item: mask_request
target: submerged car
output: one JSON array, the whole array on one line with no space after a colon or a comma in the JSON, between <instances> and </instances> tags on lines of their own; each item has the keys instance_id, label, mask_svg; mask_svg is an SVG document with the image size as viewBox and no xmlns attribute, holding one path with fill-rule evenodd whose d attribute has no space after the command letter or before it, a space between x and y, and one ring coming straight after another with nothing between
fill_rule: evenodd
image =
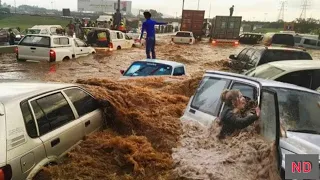
<instances>
[{"instance_id":1,"label":"submerged car","mask_svg":"<svg viewBox=\"0 0 320 180\"><path fill-rule=\"evenodd\" d=\"M147 60L134 61L126 71L122 70L120 71L123 76L119 79L127 79L135 77L140 77L161 76L186 76L186 71L185 66L184 64L172 61L163 60L155 59L145 59Z\"/></svg>"},{"instance_id":2,"label":"submerged car","mask_svg":"<svg viewBox=\"0 0 320 180\"><path fill-rule=\"evenodd\" d=\"M209 127L220 115L225 106L223 102L221 102L220 97L221 93L226 89L237 89L249 100L257 101L261 109L261 133L268 141L274 141L277 146L278 152L278 159L279 169L284 179L285 166L285 159L287 154L320 154L320 125L319 121L320 113L319 105L320 99L320 93L306 88L280 82L250 77L239 74L216 71L207 71L204 75L202 80L196 92L190 99L187 107L184 112L184 114L181 118L182 121L189 120L198 122L204 126Z\"/></svg>"},{"instance_id":3,"label":"submerged car","mask_svg":"<svg viewBox=\"0 0 320 180\"><path fill-rule=\"evenodd\" d=\"M245 48L237 55L230 55L229 57L231 61L231 64L230 64L232 68L241 72L244 72L250 69L270 62L288 60L312 60L312 58L310 54L304 50L292 48L276 47L270 47L259 46L255 47L251 47Z\"/></svg>"},{"instance_id":4,"label":"submerged car","mask_svg":"<svg viewBox=\"0 0 320 180\"><path fill-rule=\"evenodd\" d=\"M288 60L290 61L285 61L273 62L259 66L248 71L244 74L251 77L255 77L260 78L273 80L293 84L315 90L320 87L320 80L319 82L320 74L320 60L307 61L303 60L296 60L292 61Z\"/></svg>"},{"instance_id":5,"label":"submerged car","mask_svg":"<svg viewBox=\"0 0 320 180\"><path fill-rule=\"evenodd\" d=\"M98 101L89 93L80 86L73 84L52 83L30 82L22 82L18 81L14 82L0 82L0 141L1 145L0 150L0 179L3 180L11 179L18 180L32 179L40 173L43 167L52 163L58 163L64 155L84 139L84 137L102 128L103 126L103 117L102 110L100 110Z\"/></svg>"}]
</instances>

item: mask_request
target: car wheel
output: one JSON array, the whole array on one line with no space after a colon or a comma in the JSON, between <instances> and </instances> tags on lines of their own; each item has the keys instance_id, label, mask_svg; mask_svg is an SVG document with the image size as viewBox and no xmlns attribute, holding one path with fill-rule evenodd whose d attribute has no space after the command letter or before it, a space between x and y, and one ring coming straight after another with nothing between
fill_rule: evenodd
<instances>
[{"instance_id":1,"label":"car wheel","mask_svg":"<svg viewBox=\"0 0 320 180\"><path fill-rule=\"evenodd\" d=\"M68 57L65 57L64 56L63 61L69 60L71 59L67 56ZM51 60L51 62L52 62L52 61Z\"/></svg>"},{"instance_id":2,"label":"car wheel","mask_svg":"<svg viewBox=\"0 0 320 180\"><path fill-rule=\"evenodd\" d=\"M33 178L34 180L51 179L50 173L46 172L42 170L36 174Z\"/></svg>"},{"instance_id":3,"label":"car wheel","mask_svg":"<svg viewBox=\"0 0 320 180\"><path fill-rule=\"evenodd\" d=\"M117 50L121 50L121 46L119 46L118 45Z\"/></svg>"},{"instance_id":4,"label":"car wheel","mask_svg":"<svg viewBox=\"0 0 320 180\"><path fill-rule=\"evenodd\" d=\"M92 50L92 54L95 54L97 52L93 51Z\"/></svg>"}]
</instances>

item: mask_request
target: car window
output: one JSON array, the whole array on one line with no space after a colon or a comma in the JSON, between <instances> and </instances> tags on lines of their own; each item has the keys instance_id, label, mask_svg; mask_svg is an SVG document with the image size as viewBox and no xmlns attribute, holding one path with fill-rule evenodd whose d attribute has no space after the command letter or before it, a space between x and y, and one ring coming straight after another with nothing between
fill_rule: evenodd
<instances>
[{"instance_id":1,"label":"car window","mask_svg":"<svg viewBox=\"0 0 320 180\"><path fill-rule=\"evenodd\" d=\"M277 128L277 113L275 105L276 105L275 98L275 94L270 93L266 91L263 91L261 97L261 118L260 116L261 122L260 120L261 126L261 134L269 140L273 141L276 140Z\"/></svg>"},{"instance_id":2,"label":"car window","mask_svg":"<svg viewBox=\"0 0 320 180\"><path fill-rule=\"evenodd\" d=\"M268 64L264 64L264 65L259 66L254 70L247 74L247 76L255 77L265 79L271 79L271 78L276 76L284 72L285 71L281 69L274 66Z\"/></svg>"},{"instance_id":3,"label":"car window","mask_svg":"<svg viewBox=\"0 0 320 180\"><path fill-rule=\"evenodd\" d=\"M293 35L289 34L275 34L272 39L272 44L282 44L292 46L294 46L294 39Z\"/></svg>"},{"instance_id":4,"label":"car window","mask_svg":"<svg viewBox=\"0 0 320 180\"><path fill-rule=\"evenodd\" d=\"M75 119L73 112L71 108L66 100L62 94L63 93L57 93L38 99L37 99L31 102L32 107L35 114L40 134L41 135L43 135L60 127L66 124Z\"/></svg>"},{"instance_id":5,"label":"car window","mask_svg":"<svg viewBox=\"0 0 320 180\"><path fill-rule=\"evenodd\" d=\"M159 63L147 62L134 62L128 69L124 74L124 76L143 76L162 75L171 75L172 73L172 66L164 64Z\"/></svg>"},{"instance_id":6,"label":"car window","mask_svg":"<svg viewBox=\"0 0 320 180\"><path fill-rule=\"evenodd\" d=\"M178 76L185 75L185 72L184 67L177 67L176 69L175 67L173 74L174 76Z\"/></svg>"},{"instance_id":7,"label":"car window","mask_svg":"<svg viewBox=\"0 0 320 180\"><path fill-rule=\"evenodd\" d=\"M304 42L304 44L313 46L317 46L317 43L318 41L314 39L305 39Z\"/></svg>"},{"instance_id":8,"label":"car window","mask_svg":"<svg viewBox=\"0 0 320 180\"><path fill-rule=\"evenodd\" d=\"M267 50L263 55L259 64L259 65L275 61L284 60L312 60L312 58L309 53L302 51L281 50L280 50Z\"/></svg>"},{"instance_id":9,"label":"car window","mask_svg":"<svg viewBox=\"0 0 320 180\"><path fill-rule=\"evenodd\" d=\"M41 34L49 34L47 30L45 29L41 31Z\"/></svg>"},{"instance_id":10,"label":"car window","mask_svg":"<svg viewBox=\"0 0 320 180\"><path fill-rule=\"evenodd\" d=\"M50 29L51 33L57 34L56 33L56 31L57 27L51 27Z\"/></svg>"},{"instance_id":11,"label":"car window","mask_svg":"<svg viewBox=\"0 0 320 180\"><path fill-rule=\"evenodd\" d=\"M249 49L246 48L244 49L238 54L237 59L241 60L242 59L243 59L246 53Z\"/></svg>"},{"instance_id":12,"label":"car window","mask_svg":"<svg viewBox=\"0 0 320 180\"><path fill-rule=\"evenodd\" d=\"M37 131L36 125L32 115L31 111L29 107L28 101L23 101L25 102L22 102L20 106L21 108L22 113L26 128L26 130L28 134L31 138L34 138L38 136Z\"/></svg>"},{"instance_id":13,"label":"car window","mask_svg":"<svg viewBox=\"0 0 320 180\"><path fill-rule=\"evenodd\" d=\"M78 39L75 39L75 43L77 47L85 47L85 43L82 41Z\"/></svg>"},{"instance_id":14,"label":"car window","mask_svg":"<svg viewBox=\"0 0 320 180\"><path fill-rule=\"evenodd\" d=\"M191 37L191 34L188 32L177 32L176 35L176 37Z\"/></svg>"},{"instance_id":15,"label":"car window","mask_svg":"<svg viewBox=\"0 0 320 180\"><path fill-rule=\"evenodd\" d=\"M278 81L292 84L308 88L312 87L311 86L312 76L312 72L310 71L299 71L295 72L289 73L276 79L276 81Z\"/></svg>"},{"instance_id":16,"label":"car window","mask_svg":"<svg viewBox=\"0 0 320 180\"><path fill-rule=\"evenodd\" d=\"M125 39L128 40L133 39L131 38L127 35L125 35Z\"/></svg>"},{"instance_id":17,"label":"car window","mask_svg":"<svg viewBox=\"0 0 320 180\"><path fill-rule=\"evenodd\" d=\"M28 46L45 47L50 47L50 37L40 36L27 36L18 44L24 46Z\"/></svg>"},{"instance_id":18,"label":"car window","mask_svg":"<svg viewBox=\"0 0 320 180\"><path fill-rule=\"evenodd\" d=\"M281 88L272 88L270 89L276 91L278 96L279 106L280 118L281 126L285 127L286 130L291 131L311 133L320 134L320 120L319 122L320 112L319 106L320 100L320 95L314 93L295 90L291 89Z\"/></svg>"},{"instance_id":19,"label":"car window","mask_svg":"<svg viewBox=\"0 0 320 180\"><path fill-rule=\"evenodd\" d=\"M257 99L256 94L257 91L255 87L254 86L240 83L235 83L233 84L231 89L239 90L242 94L242 95L247 97L251 99L251 100L255 100Z\"/></svg>"},{"instance_id":20,"label":"car window","mask_svg":"<svg viewBox=\"0 0 320 180\"><path fill-rule=\"evenodd\" d=\"M191 107L198 110L208 114L210 114L214 116L217 116L220 106L221 102L220 100L220 96L224 89L226 89L229 83L230 82L226 80L209 77L205 77L202 81L195 95L194 94L194 99L192 100Z\"/></svg>"},{"instance_id":21,"label":"car window","mask_svg":"<svg viewBox=\"0 0 320 180\"><path fill-rule=\"evenodd\" d=\"M245 55L244 54L243 58L240 59L243 61L248 61L249 62L252 56L255 52L255 50L253 49L249 49Z\"/></svg>"},{"instance_id":22,"label":"car window","mask_svg":"<svg viewBox=\"0 0 320 180\"><path fill-rule=\"evenodd\" d=\"M302 38L300 37L294 37L295 44L296 43L300 43Z\"/></svg>"},{"instance_id":23,"label":"car window","mask_svg":"<svg viewBox=\"0 0 320 180\"><path fill-rule=\"evenodd\" d=\"M320 80L319 82L320 76L320 70L313 70L313 75L312 80L313 78L311 89L316 90L319 86L320 88Z\"/></svg>"},{"instance_id":24,"label":"car window","mask_svg":"<svg viewBox=\"0 0 320 180\"><path fill-rule=\"evenodd\" d=\"M262 55L262 51L260 50L256 50L253 54L250 59L250 63L253 65L256 65L259 61Z\"/></svg>"},{"instance_id":25,"label":"car window","mask_svg":"<svg viewBox=\"0 0 320 180\"><path fill-rule=\"evenodd\" d=\"M88 94L82 90L75 88L73 89L69 89L64 91L66 94L68 96L75 107L80 117L94 111L98 109L98 104L96 100Z\"/></svg>"},{"instance_id":26,"label":"car window","mask_svg":"<svg viewBox=\"0 0 320 180\"><path fill-rule=\"evenodd\" d=\"M69 38L54 38L53 41L54 44L59 45L69 45Z\"/></svg>"},{"instance_id":27,"label":"car window","mask_svg":"<svg viewBox=\"0 0 320 180\"><path fill-rule=\"evenodd\" d=\"M123 34L119 32L117 32L117 39L123 39Z\"/></svg>"}]
</instances>

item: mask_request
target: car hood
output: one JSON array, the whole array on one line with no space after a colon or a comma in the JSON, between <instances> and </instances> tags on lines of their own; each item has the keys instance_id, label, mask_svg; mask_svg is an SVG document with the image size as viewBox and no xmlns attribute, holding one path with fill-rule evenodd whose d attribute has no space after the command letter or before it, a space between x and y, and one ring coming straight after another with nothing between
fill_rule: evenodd
<instances>
[{"instance_id":1,"label":"car hood","mask_svg":"<svg viewBox=\"0 0 320 180\"><path fill-rule=\"evenodd\" d=\"M296 154L320 154L320 135L314 134L303 133L291 132L287 132L287 138L281 138L280 140L280 144L281 148L283 148Z\"/></svg>"}]
</instances>

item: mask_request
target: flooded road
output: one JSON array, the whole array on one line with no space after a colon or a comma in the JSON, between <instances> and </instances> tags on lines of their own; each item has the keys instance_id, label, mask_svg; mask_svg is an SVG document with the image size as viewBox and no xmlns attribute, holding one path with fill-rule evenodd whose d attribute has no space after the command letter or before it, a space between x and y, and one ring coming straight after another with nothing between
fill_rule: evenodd
<instances>
[{"instance_id":1,"label":"flooded road","mask_svg":"<svg viewBox=\"0 0 320 180\"><path fill-rule=\"evenodd\" d=\"M62 62L53 63L43 62L17 62L14 54L6 54L0 55L0 62L2 65L0 69L0 79L26 79L50 81L51 80L67 82L74 82L80 78L86 78L99 77L115 79L120 78L120 70L124 70L128 68L131 63L136 60L140 60L146 57L144 47L140 48L133 48L128 50L124 50L109 52L99 52L96 54L74 60L70 60ZM202 42L192 46L188 45L181 45L171 44L169 37L161 37L158 39L159 43L156 47L157 58L160 59L176 61L186 64L188 74L193 74L198 71L204 71L215 67L215 61L223 60L228 58L230 54L236 54L242 50L245 46L240 46L236 47L230 46L212 46L208 43ZM320 51L308 50L314 59L320 59Z\"/></svg>"},{"instance_id":2,"label":"flooded road","mask_svg":"<svg viewBox=\"0 0 320 180\"><path fill-rule=\"evenodd\" d=\"M80 78L102 77L107 78L116 79L120 77L120 70L124 70L128 68L131 63L136 60L140 60L146 58L144 47L140 48L133 48L129 50L124 50L109 52L99 52L96 54L85 57L82 57L77 59L54 63L42 62L17 62L14 54L6 54L0 55L0 62L2 65L0 71L0 79L17 79L50 80L57 80L65 82L73 82ZM212 67L211 63L218 60L226 59L232 53L240 51L243 47L213 47L208 43L200 43L194 46L169 44L169 39L160 39L161 44L156 47L157 58L185 63L187 67L187 73L192 74L195 72L204 70Z\"/></svg>"}]
</instances>

